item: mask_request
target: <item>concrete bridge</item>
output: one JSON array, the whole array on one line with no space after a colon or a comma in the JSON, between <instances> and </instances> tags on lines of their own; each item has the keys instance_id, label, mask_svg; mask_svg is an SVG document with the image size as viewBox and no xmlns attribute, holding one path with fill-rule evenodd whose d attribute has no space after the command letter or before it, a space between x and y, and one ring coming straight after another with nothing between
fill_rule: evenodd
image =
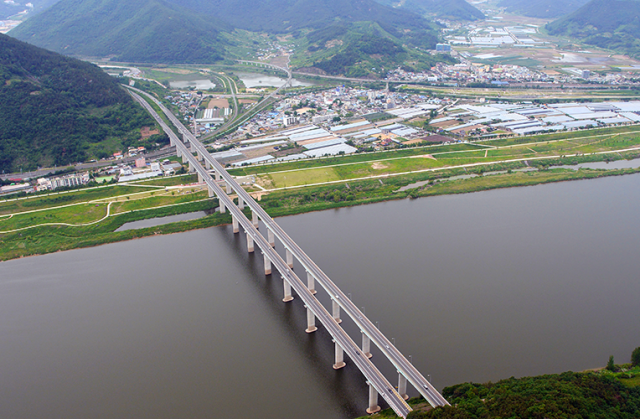
<instances>
[{"instance_id":1,"label":"concrete bridge","mask_svg":"<svg viewBox=\"0 0 640 419\"><path fill-rule=\"evenodd\" d=\"M344 352L366 378L369 389L368 413L379 412L378 395L382 397L399 416L406 418L411 409L407 402L407 382L411 383L416 389L433 407L450 405L447 401L382 333L371 322L311 259L209 153L206 149L176 117L154 98L148 95L160 108L183 136L184 143L144 99L132 91L132 96L153 116L170 138L171 144L175 146L179 157L189 164L190 172L197 173L199 181L206 183L211 197L217 196L221 213L229 211L232 217L233 232L239 234L241 226L246 235L247 250L254 253L256 244L263 254L265 275L272 275L274 267L283 279L284 294L283 301L288 302L294 299L292 291L304 302L307 313L307 334L317 331L316 319L322 324L333 338L335 349L334 370L345 366ZM372 362L370 348L372 341L394 366L399 374L397 391ZM350 317L361 331L361 346L356 343L340 325L342 312ZM331 313L316 297L316 282L331 297ZM305 268L306 284L293 270L294 258ZM285 248L284 259L274 248L276 237ZM251 210L251 220L244 215L245 206ZM231 198L229 194L237 194L237 203ZM263 233L259 231L260 220L264 225ZM143 94L147 94L135 88L129 88Z\"/></svg>"}]
</instances>

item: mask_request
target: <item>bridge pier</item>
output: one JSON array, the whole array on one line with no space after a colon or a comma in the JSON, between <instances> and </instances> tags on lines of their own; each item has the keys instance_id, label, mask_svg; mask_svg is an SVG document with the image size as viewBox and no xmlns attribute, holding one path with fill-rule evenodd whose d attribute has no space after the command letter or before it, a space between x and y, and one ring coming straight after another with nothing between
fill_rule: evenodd
<instances>
[{"instance_id":1,"label":"bridge pier","mask_svg":"<svg viewBox=\"0 0 640 419\"><path fill-rule=\"evenodd\" d=\"M268 236L268 243L273 247L275 247L275 236L272 230L271 230L267 228Z\"/></svg>"},{"instance_id":2,"label":"bridge pier","mask_svg":"<svg viewBox=\"0 0 640 419\"><path fill-rule=\"evenodd\" d=\"M219 212L222 213L226 213L226 208L223 202L219 198L219 208L220 208Z\"/></svg>"},{"instance_id":3,"label":"bridge pier","mask_svg":"<svg viewBox=\"0 0 640 419\"><path fill-rule=\"evenodd\" d=\"M233 233L235 234L239 233L239 224L238 219L234 216L232 214L232 221Z\"/></svg>"},{"instance_id":4,"label":"bridge pier","mask_svg":"<svg viewBox=\"0 0 640 419\"><path fill-rule=\"evenodd\" d=\"M253 239L248 232L247 234L246 232L247 242L247 249L249 253L253 253L254 251L254 243Z\"/></svg>"},{"instance_id":5,"label":"bridge pier","mask_svg":"<svg viewBox=\"0 0 640 419\"><path fill-rule=\"evenodd\" d=\"M265 275L271 275L272 271L271 266L271 262L269 258L268 258L266 254L263 254L264 258L264 265Z\"/></svg>"},{"instance_id":6,"label":"bridge pier","mask_svg":"<svg viewBox=\"0 0 640 419\"><path fill-rule=\"evenodd\" d=\"M308 270L307 273L307 287L310 293L312 294L316 294L317 292L315 289L315 278Z\"/></svg>"},{"instance_id":7,"label":"bridge pier","mask_svg":"<svg viewBox=\"0 0 640 419\"><path fill-rule=\"evenodd\" d=\"M199 171L198 174L198 183L203 183L204 181L204 179L200 173Z\"/></svg>"},{"instance_id":8,"label":"bridge pier","mask_svg":"<svg viewBox=\"0 0 640 419\"><path fill-rule=\"evenodd\" d=\"M409 398L408 394L407 393L407 380L399 371L398 373L399 378L398 385L398 393L405 399L403 400L408 400Z\"/></svg>"},{"instance_id":9,"label":"bridge pier","mask_svg":"<svg viewBox=\"0 0 640 419\"><path fill-rule=\"evenodd\" d=\"M291 286L287 280L283 277L284 293L283 303L284 302L289 302L293 300L293 296L291 294Z\"/></svg>"},{"instance_id":10,"label":"bridge pier","mask_svg":"<svg viewBox=\"0 0 640 419\"><path fill-rule=\"evenodd\" d=\"M202 162L204 159L204 158L200 151L197 151L197 157L198 161Z\"/></svg>"},{"instance_id":11,"label":"bridge pier","mask_svg":"<svg viewBox=\"0 0 640 419\"><path fill-rule=\"evenodd\" d=\"M232 189L230 184L229 182L225 182L226 184L226 192L227 194L231 194L232 193Z\"/></svg>"},{"instance_id":12,"label":"bridge pier","mask_svg":"<svg viewBox=\"0 0 640 419\"><path fill-rule=\"evenodd\" d=\"M307 307L307 329L304 331L307 333L312 333L318 330L315 324L315 316L311 310L311 309Z\"/></svg>"},{"instance_id":13,"label":"bridge pier","mask_svg":"<svg viewBox=\"0 0 640 419\"><path fill-rule=\"evenodd\" d=\"M362 330L362 351L368 359L372 357L372 355L370 351L370 339Z\"/></svg>"},{"instance_id":14,"label":"bridge pier","mask_svg":"<svg viewBox=\"0 0 640 419\"><path fill-rule=\"evenodd\" d=\"M366 410L367 413L372 414L379 412L381 409L378 405L377 403L378 395L377 391L371 383L367 383L369 384L369 406Z\"/></svg>"},{"instance_id":15,"label":"bridge pier","mask_svg":"<svg viewBox=\"0 0 640 419\"><path fill-rule=\"evenodd\" d=\"M188 172L190 173L194 173L196 170L194 166L190 161L188 167Z\"/></svg>"},{"instance_id":16,"label":"bridge pier","mask_svg":"<svg viewBox=\"0 0 640 419\"><path fill-rule=\"evenodd\" d=\"M220 173L217 170L215 173L215 180L218 181L221 179Z\"/></svg>"},{"instance_id":17,"label":"bridge pier","mask_svg":"<svg viewBox=\"0 0 640 419\"><path fill-rule=\"evenodd\" d=\"M214 190L210 187L208 187L208 194L209 198L211 198L215 196L215 194Z\"/></svg>"},{"instance_id":18,"label":"bridge pier","mask_svg":"<svg viewBox=\"0 0 640 419\"><path fill-rule=\"evenodd\" d=\"M205 160L205 167L207 170L211 170L211 163L207 160Z\"/></svg>"},{"instance_id":19,"label":"bridge pier","mask_svg":"<svg viewBox=\"0 0 640 419\"><path fill-rule=\"evenodd\" d=\"M176 153L178 158L181 158L183 154L182 153L181 149L178 146L176 149Z\"/></svg>"},{"instance_id":20,"label":"bridge pier","mask_svg":"<svg viewBox=\"0 0 640 419\"><path fill-rule=\"evenodd\" d=\"M344 361L344 354L343 349L336 341L335 344L335 362L333 366L334 369L337 370L343 368L346 364Z\"/></svg>"},{"instance_id":21,"label":"bridge pier","mask_svg":"<svg viewBox=\"0 0 640 419\"><path fill-rule=\"evenodd\" d=\"M259 220L258 216L256 212L252 211L252 222L254 226L254 227L258 228L259 226Z\"/></svg>"},{"instance_id":22,"label":"bridge pier","mask_svg":"<svg viewBox=\"0 0 640 419\"><path fill-rule=\"evenodd\" d=\"M291 268L293 268L293 255L291 251L287 249L285 249L286 251L286 261L287 265Z\"/></svg>"},{"instance_id":23,"label":"bridge pier","mask_svg":"<svg viewBox=\"0 0 640 419\"><path fill-rule=\"evenodd\" d=\"M238 196L238 206L240 210L244 209L245 205L244 201L241 196Z\"/></svg>"},{"instance_id":24,"label":"bridge pier","mask_svg":"<svg viewBox=\"0 0 640 419\"><path fill-rule=\"evenodd\" d=\"M332 316L337 323L341 323L342 321L340 318L340 307L337 301L333 299L332 300Z\"/></svg>"}]
</instances>

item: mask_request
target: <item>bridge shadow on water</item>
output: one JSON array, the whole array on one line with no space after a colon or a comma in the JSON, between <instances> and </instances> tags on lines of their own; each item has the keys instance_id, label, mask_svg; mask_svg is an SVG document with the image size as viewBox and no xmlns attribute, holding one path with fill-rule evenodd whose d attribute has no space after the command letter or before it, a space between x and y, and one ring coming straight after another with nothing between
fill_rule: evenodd
<instances>
[{"instance_id":1,"label":"bridge shadow on water","mask_svg":"<svg viewBox=\"0 0 640 419\"><path fill-rule=\"evenodd\" d=\"M268 302L265 306L270 310L271 317L279 319L281 328L289 340L288 344L301 354L313 372L312 380L321 385L332 398L332 404L339 407L344 418L352 418L364 415L368 400L368 387L364 376L345 354L346 367L336 371L332 367L334 360L334 344L330 335L317 319L318 331L310 334L304 332L307 326L306 309L301 299L293 292L294 300L288 303L282 302L284 291L280 273L274 268L271 275L265 276L262 253L257 245L254 253L248 253L245 233L234 234L231 225L213 228L217 233L233 250L241 262L244 270L262 299ZM303 270L299 269L295 271L302 281L307 281ZM378 402L382 408L388 407L381 397ZM282 255L284 251L278 251Z\"/></svg>"}]
</instances>

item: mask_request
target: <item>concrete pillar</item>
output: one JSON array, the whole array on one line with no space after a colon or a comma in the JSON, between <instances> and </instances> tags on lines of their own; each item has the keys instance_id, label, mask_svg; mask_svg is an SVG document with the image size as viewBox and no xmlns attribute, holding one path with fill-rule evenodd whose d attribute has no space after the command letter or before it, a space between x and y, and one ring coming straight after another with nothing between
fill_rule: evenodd
<instances>
[{"instance_id":1,"label":"concrete pillar","mask_svg":"<svg viewBox=\"0 0 640 419\"><path fill-rule=\"evenodd\" d=\"M193 173L197 171L196 170L194 166L190 161L189 164L189 173Z\"/></svg>"},{"instance_id":2,"label":"concrete pillar","mask_svg":"<svg viewBox=\"0 0 640 419\"><path fill-rule=\"evenodd\" d=\"M293 296L291 294L291 286L287 280L283 277L284 293L283 303L284 302L289 302L293 300Z\"/></svg>"},{"instance_id":3,"label":"concrete pillar","mask_svg":"<svg viewBox=\"0 0 640 419\"><path fill-rule=\"evenodd\" d=\"M266 254L263 254L264 258L264 265L265 275L271 275L272 271L271 266L271 262L269 258L268 258Z\"/></svg>"},{"instance_id":4,"label":"concrete pillar","mask_svg":"<svg viewBox=\"0 0 640 419\"><path fill-rule=\"evenodd\" d=\"M215 177L216 181L218 181L222 178L221 177L218 171L215 171Z\"/></svg>"},{"instance_id":5,"label":"concrete pillar","mask_svg":"<svg viewBox=\"0 0 640 419\"><path fill-rule=\"evenodd\" d=\"M200 151L197 151L197 157L198 161L203 161L204 159Z\"/></svg>"},{"instance_id":6,"label":"concrete pillar","mask_svg":"<svg viewBox=\"0 0 640 419\"><path fill-rule=\"evenodd\" d=\"M378 395L377 391L370 382L369 385L369 404L368 402L369 407L365 410L369 414L373 414L378 412L382 409L378 406L377 402L378 400Z\"/></svg>"},{"instance_id":7,"label":"concrete pillar","mask_svg":"<svg viewBox=\"0 0 640 419\"><path fill-rule=\"evenodd\" d=\"M233 192L231 186L228 182L224 182L226 183L226 192L227 194L231 194Z\"/></svg>"},{"instance_id":8,"label":"concrete pillar","mask_svg":"<svg viewBox=\"0 0 640 419\"><path fill-rule=\"evenodd\" d=\"M311 294L316 294L317 292L315 289L315 278L308 270L307 273L307 280L308 288Z\"/></svg>"},{"instance_id":9,"label":"concrete pillar","mask_svg":"<svg viewBox=\"0 0 640 419\"><path fill-rule=\"evenodd\" d=\"M403 399L408 401L409 397L407 393L407 380L399 371L398 374L399 378L398 385L398 392Z\"/></svg>"},{"instance_id":10,"label":"concrete pillar","mask_svg":"<svg viewBox=\"0 0 640 419\"><path fill-rule=\"evenodd\" d=\"M182 153L180 148L178 146L176 149L177 157L180 158L182 157Z\"/></svg>"},{"instance_id":11,"label":"concrete pillar","mask_svg":"<svg viewBox=\"0 0 640 419\"><path fill-rule=\"evenodd\" d=\"M284 249L286 250L286 261L287 265L291 268L293 268L293 255L288 249Z\"/></svg>"},{"instance_id":12,"label":"concrete pillar","mask_svg":"<svg viewBox=\"0 0 640 419\"><path fill-rule=\"evenodd\" d=\"M364 332L360 332L362 333L362 351L368 359L372 357L372 355L370 351L370 339Z\"/></svg>"},{"instance_id":13,"label":"concrete pillar","mask_svg":"<svg viewBox=\"0 0 640 419\"><path fill-rule=\"evenodd\" d=\"M273 231L269 229L267 229L268 231L268 240L269 244L273 247L275 247L275 237Z\"/></svg>"},{"instance_id":14,"label":"concrete pillar","mask_svg":"<svg viewBox=\"0 0 640 419\"><path fill-rule=\"evenodd\" d=\"M344 354L343 349L336 341L335 344L335 362L333 366L333 368L337 370L343 368L346 364L344 361Z\"/></svg>"},{"instance_id":15,"label":"concrete pillar","mask_svg":"<svg viewBox=\"0 0 640 419\"><path fill-rule=\"evenodd\" d=\"M198 174L198 183L203 183L204 180L201 174L200 173L199 171Z\"/></svg>"},{"instance_id":16,"label":"concrete pillar","mask_svg":"<svg viewBox=\"0 0 640 419\"><path fill-rule=\"evenodd\" d=\"M188 159L185 154L182 154L182 163L186 163L188 160Z\"/></svg>"},{"instance_id":17,"label":"concrete pillar","mask_svg":"<svg viewBox=\"0 0 640 419\"><path fill-rule=\"evenodd\" d=\"M238 196L238 206L240 210L244 209L245 205L244 201L241 196Z\"/></svg>"},{"instance_id":18,"label":"concrete pillar","mask_svg":"<svg viewBox=\"0 0 640 419\"><path fill-rule=\"evenodd\" d=\"M219 199L219 208L220 208L219 212L222 213L226 213L226 208L224 204L220 198Z\"/></svg>"},{"instance_id":19,"label":"concrete pillar","mask_svg":"<svg viewBox=\"0 0 640 419\"><path fill-rule=\"evenodd\" d=\"M232 220L233 232L234 234L239 233L239 226L238 219L234 216L232 214Z\"/></svg>"},{"instance_id":20,"label":"concrete pillar","mask_svg":"<svg viewBox=\"0 0 640 419\"><path fill-rule=\"evenodd\" d=\"M247 240L247 248L249 253L253 253L254 251L254 243L253 239L250 235L249 233L246 234Z\"/></svg>"},{"instance_id":21,"label":"concrete pillar","mask_svg":"<svg viewBox=\"0 0 640 419\"><path fill-rule=\"evenodd\" d=\"M315 316L311 310L311 309L307 307L307 326L306 333L311 333L316 332L317 328L315 324Z\"/></svg>"},{"instance_id":22,"label":"concrete pillar","mask_svg":"<svg viewBox=\"0 0 640 419\"><path fill-rule=\"evenodd\" d=\"M205 160L205 166L207 170L210 170L211 169L211 165L209 161L210 160Z\"/></svg>"},{"instance_id":23,"label":"concrete pillar","mask_svg":"<svg viewBox=\"0 0 640 419\"><path fill-rule=\"evenodd\" d=\"M337 323L341 323L342 321L340 318L340 307L337 301L333 299L332 300L332 315L334 319Z\"/></svg>"},{"instance_id":24,"label":"concrete pillar","mask_svg":"<svg viewBox=\"0 0 640 419\"><path fill-rule=\"evenodd\" d=\"M259 220L258 216L256 212L252 211L252 222L254 226L254 227L258 228L259 226Z\"/></svg>"},{"instance_id":25,"label":"concrete pillar","mask_svg":"<svg viewBox=\"0 0 640 419\"><path fill-rule=\"evenodd\" d=\"M215 196L214 190L212 188L208 187L208 195L210 198Z\"/></svg>"}]
</instances>

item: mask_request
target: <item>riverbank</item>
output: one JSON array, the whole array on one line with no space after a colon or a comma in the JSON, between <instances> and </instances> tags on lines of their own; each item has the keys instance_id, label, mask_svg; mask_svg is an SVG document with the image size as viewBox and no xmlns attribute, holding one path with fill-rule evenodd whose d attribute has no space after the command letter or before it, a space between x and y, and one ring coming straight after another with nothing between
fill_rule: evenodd
<instances>
[{"instance_id":1,"label":"riverbank","mask_svg":"<svg viewBox=\"0 0 640 419\"><path fill-rule=\"evenodd\" d=\"M526 186L574 180L581 180L640 173L640 168L605 170L550 168L547 164L562 165L596 161L595 155L557 159L544 164L521 162L499 163L479 167L442 170L397 176L277 191L261 196L261 204L273 218L315 211L354 206L407 198L412 199L439 195L469 193L502 188ZM70 226L60 225L36 226L24 231L0 234L0 260L5 260L99 245L154 235L168 234L228 224L232 221L230 215L216 213L217 200L204 199L196 193L190 198L197 202L175 201L175 197L146 197L150 203L166 204L167 199L180 204L146 209L140 200L119 203L132 211L105 217L99 222L84 226ZM186 213L195 211L206 211L212 214L202 218L135 230L116 232L124 223ZM4 221L19 222L9 212L0 219L0 232ZM616 155L617 159L639 157L639 151ZM47 218L46 214L22 222L21 226ZM82 202L82 196L75 196L74 202ZM480 176L489 172L489 176Z\"/></svg>"},{"instance_id":2,"label":"riverbank","mask_svg":"<svg viewBox=\"0 0 640 419\"><path fill-rule=\"evenodd\" d=\"M485 419L510 417L521 418L604 418L635 419L640 408L640 367L631 368L630 364L618 366L622 372L611 372L604 370L577 373L569 372L532 377L510 378L494 383L464 383L445 388L442 393L452 406L434 409L420 397L410 399L409 403L414 410L409 414L408 419ZM380 412L378 417L392 419L398 418L390 408ZM369 418L364 416L358 419Z\"/></svg>"}]
</instances>

